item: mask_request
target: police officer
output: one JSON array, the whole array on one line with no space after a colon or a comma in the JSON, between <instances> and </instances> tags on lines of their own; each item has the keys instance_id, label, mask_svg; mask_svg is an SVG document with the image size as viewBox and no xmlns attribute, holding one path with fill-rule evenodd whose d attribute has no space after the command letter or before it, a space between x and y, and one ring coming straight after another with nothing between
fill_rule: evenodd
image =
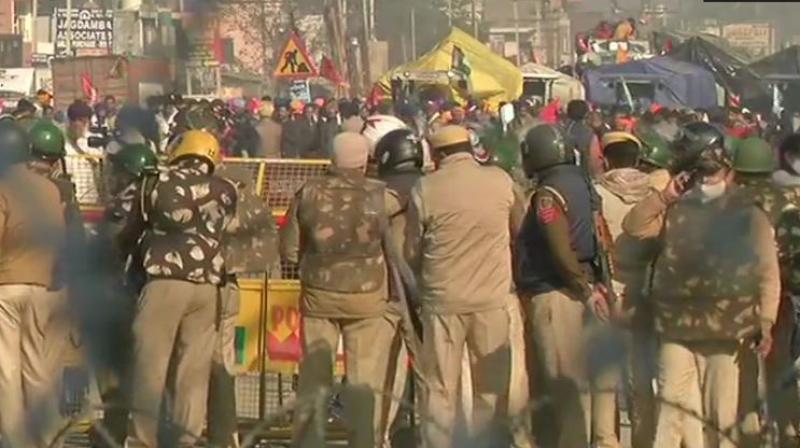
<instances>
[{"instance_id":1,"label":"police officer","mask_svg":"<svg viewBox=\"0 0 800 448\"><path fill-rule=\"evenodd\" d=\"M404 243L407 211L409 206L411 189L422 176L422 168L424 161L422 143L410 129L399 129L390 132L381 138L376 146L375 155L379 177L386 183L387 197L386 210L396 247L402 247ZM408 365L409 351L414 355L417 343L412 322L408 321L412 316L406 308L407 302L399 297L393 297L389 308L389 318L397 327L389 358L387 384L391 385L392 397L386 404L388 409L384 425L384 437L388 438L393 423L400 407L400 398L408 396L404 393L408 380ZM416 360L414 364L414 391L421 391L424 386L423 379L417 368ZM402 294L403 291L392 288L391 292L392 296Z\"/></svg>"},{"instance_id":2,"label":"police officer","mask_svg":"<svg viewBox=\"0 0 800 448\"><path fill-rule=\"evenodd\" d=\"M225 230L223 241L223 252L225 259L225 278L220 299L219 329L214 347L214 354L209 387L207 432L209 445L226 448L239 446L236 410L235 376L235 331L239 308L239 286L237 276L241 274L258 274L262 277L278 260L277 230L269 205L257 194L252 177L252 172L244 164L222 163L214 173L228 180L237 188L237 205L235 214Z\"/></svg>"},{"instance_id":3,"label":"police officer","mask_svg":"<svg viewBox=\"0 0 800 448\"><path fill-rule=\"evenodd\" d=\"M30 158L30 141L24 130L11 120L1 120L0 125L0 204L1 226L0 263L3 267L0 277L0 356L3 360L0 365L0 435L7 446L45 447L62 445L56 438L60 427L57 374L68 331L63 318L66 308L64 296L57 291L60 287L57 267L66 238L63 203L58 187L49 179L26 165Z\"/></svg>"},{"instance_id":4,"label":"police officer","mask_svg":"<svg viewBox=\"0 0 800 448\"><path fill-rule=\"evenodd\" d=\"M739 141L734 145L733 167L739 192L755 202L767 215L776 233L782 271L786 273L790 264L786 256L791 250L791 225L791 220L795 218L798 204L794 203L792 195L773 181L772 176L777 166L771 147L765 140L757 137L750 137ZM781 377L790 367L791 359L791 340L794 321L790 300L782 300L775 328L773 350L765 363L767 383L774 384L781 382ZM786 447L796 445L798 418L796 384L791 384L785 389L771 388L770 393L766 398L769 402L771 416L778 423L781 446ZM751 446L758 446L760 429L757 418L758 405L756 369L752 366L752 360L749 356L745 361L751 361L748 371L743 372L743 394L740 407L746 417L743 427L746 437L743 441Z\"/></svg>"},{"instance_id":5,"label":"police officer","mask_svg":"<svg viewBox=\"0 0 800 448\"><path fill-rule=\"evenodd\" d=\"M140 249L147 280L139 298L133 325L133 346L132 401L132 430L128 447L159 447L157 433L162 398L169 368L174 372L172 416L173 431L167 444L193 445L202 430L206 413L207 392L213 352L208 348L214 345L218 296L224 280L223 231L235 213L237 199L236 188L231 182L213 174L221 158L219 143L214 136L204 131L189 131L181 135L169 157L169 166L151 183L143 183L130 200L121 202L118 207L137 214L121 232L120 240L129 241L129 235L143 235Z\"/></svg>"},{"instance_id":6,"label":"police officer","mask_svg":"<svg viewBox=\"0 0 800 448\"><path fill-rule=\"evenodd\" d=\"M370 144L362 135L344 132L334 138L332 166L326 175L308 181L297 193L288 214L288 222L281 235L281 256L288 261L300 264L303 357L298 387L298 408L295 414L294 445L316 447L324 445L324 411L315 408L315 403L326 403L327 392L333 383L332 373L339 337L343 339L348 386L341 392L349 423L348 434L349 446L371 448L381 443L380 410L390 346L397 329L387 318L388 298L386 259L383 248L384 236L388 231L385 184L365 177Z\"/></svg>"},{"instance_id":7,"label":"police officer","mask_svg":"<svg viewBox=\"0 0 800 448\"><path fill-rule=\"evenodd\" d=\"M556 446L563 448L588 446L590 439L590 402L584 342L584 316L587 309L603 320L609 317L608 303L602 292L594 286L596 280L593 265L597 252L594 234L592 213L599 208L584 170L575 165L574 149L555 126L540 125L528 131L522 147L523 163L527 177L537 177L538 184L515 245L516 271L515 279L519 294L527 309L531 339L549 395L553 398L556 409Z\"/></svg>"},{"instance_id":8,"label":"police officer","mask_svg":"<svg viewBox=\"0 0 800 448\"><path fill-rule=\"evenodd\" d=\"M96 238L92 240L90 253L94 258L95 281L104 283L93 295L91 307L83 317L93 322L90 327L96 331L89 340L100 396L104 406L103 419L100 427L93 427L89 434L93 447L104 447L111 446L107 438L119 445L124 445L128 432L129 407L128 401L131 348L131 327L135 306L135 299L145 278L134 279L137 273L127 272L131 277L125 277L125 266L129 260L141 260L136 254L118 251L117 234L126 224L125 219L131 215L115 212L112 199L106 217L98 226ZM145 144L125 145L113 155L108 155L110 176L109 196L118 200L132 200L125 195L133 195L145 177L158 175L158 161L151 149Z\"/></svg>"},{"instance_id":9,"label":"police officer","mask_svg":"<svg viewBox=\"0 0 800 448\"><path fill-rule=\"evenodd\" d=\"M439 170L420 179L412 190L406 230L405 253L419 281L423 339L421 358L427 386L424 408L428 417L422 428L425 447L451 446L457 409L457 395L463 355L466 349L471 358L473 410L470 420L473 434L481 445L505 432L502 423L507 415L511 363L510 326L513 295L510 253L511 237L521 220L522 211L515 208L515 198L511 178L498 167L483 167L475 160L469 130L459 126L444 126L429 138L434 157L438 160Z\"/></svg>"},{"instance_id":10,"label":"police officer","mask_svg":"<svg viewBox=\"0 0 800 448\"><path fill-rule=\"evenodd\" d=\"M623 232L615 237L614 255L616 276L625 285L616 291L622 295L626 319L629 317L630 343L628 378L628 391L631 408L629 412L631 423L631 442L633 446L645 448L652 447L655 435L655 424L656 406L653 382L656 377L657 341L652 328L652 310L649 302L644 299L643 292L649 290L650 266L640 253L649 248ZM651 128L640 128L636 134L642 144L637 169L647 175L648 194L664 190L671 178L669 170L673 162L674 156L669 142ZM619 225L625 216L620 216Z\"/></svg>"},{"instance_id":11,"label":"police officer","mask_svg":"<svg viewBox=\"0 0 800 448\"><path fill-rule=\"evenodd\" d=\"M681 171L662 192L651 195L633 207L623 223L624 232L654 246L655 250L646 255L654 262L649 300L653 303L655 330L660 339L658 370L660 409L656 428L655 447L699 446L714 447L732 447L737 433L718 432L737 427L741 368L739 360L751 341L758 340L757 350L762 357L770 351L772 342L771 332L777 317L780 285L777 254L771 225L766 215L754 202L739 194L731 180L731 159L723 145L724 138L716 128L704 123L691 123L682 129L676 147L677 167ZM703 419L687 418L687 413L700 415Z\"/></svg>"}]
</instances>

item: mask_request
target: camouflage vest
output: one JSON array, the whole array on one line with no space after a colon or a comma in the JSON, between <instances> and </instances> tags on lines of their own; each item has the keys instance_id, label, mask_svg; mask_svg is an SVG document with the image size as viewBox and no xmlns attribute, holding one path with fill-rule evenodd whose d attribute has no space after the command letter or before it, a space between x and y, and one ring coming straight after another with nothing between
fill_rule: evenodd
<instances>
[{"instance_id":1,"label":"camouflage vest","mask_svg":"<svg viewBox=\"0 0 800 448\"><path fill-rule=\"evenodd\" d=\"M360 176L332 170L328 175L308 181L301 191L300 220L303 233L303 253L300 265L302 283L310 287L340 293L366 293L376 291L383 286L386 270L382 247L382 237L387 225L386 221L383 184Z\"/></svg>"},{"instance_id":2,"label":"camouflage vest","mask_svg":"<svg viewBox=\"0 0 800 448\"><path fill-rule=\"evenodd\" d=\"M666 217L661 253L654 265L652 294L656 331L668 338L685 340L736 339L752 336L758 330L760 262L755 247L756 242L752 216L758 212L751 198L737 192L704 205L696 196L685 197L669 208Z\"/></svg>"},{"instance_id":3,"label":"camouflage vest","mask_svg":"<svg viewBox=\"0 0 800 448\"><path fill-rule=\"evenodd\" d=\"M786 198L787 203L784 205L783 212L776 228L776 237L778 245L783 287L784 291L794 294L800 293L800 187L785 187L782 191Z\"/></svg>"}]
</instances>

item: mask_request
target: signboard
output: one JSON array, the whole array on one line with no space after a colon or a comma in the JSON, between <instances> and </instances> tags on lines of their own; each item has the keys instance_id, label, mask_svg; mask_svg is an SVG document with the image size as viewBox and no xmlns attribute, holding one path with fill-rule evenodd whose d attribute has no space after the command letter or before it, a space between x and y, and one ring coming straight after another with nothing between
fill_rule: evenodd
<instances>
[{"instance_id":1,"label":"signboard","mask_svg":"<svg viewBox=\"0 0 800 448\"><path fill-rule=\"evenodd\" d=\"M774 35L772 26L767 23L740 23L726 25L722 27L722 37L727 40L730 45L745 51L751 56L756 58L767 56L773 52Z\"/></svg>"},{"instance_id":2,"label":"signboard","mask_svg":"<svg viewBox=\"0 0 800 448\"><path fill-rule=\"evenodd\" d=\"M311 103L311 98L310 87L307 80L293 80L289 87L289 95L292 101L299 100L297 101L302 101L305 103Z\"/></svg>"},{"instance_id":3,"label":"signboard","mask_svg":"<svg viewBox=\"0 0 800 448\"><path fill-rule=\"evenodd\" d=\"M308 54L302 41L298 35L293 33L290 37L284 49L281 53L273 76L277 78L294 79L305 79L318 76L318 71L316 66Z\"/></svg>"},{"instance_id":4,"label":"signboard","mask_svg":"<svg viewBox=\"0 0 800 448\"><path fill-rule=\"evenodd\" d=\"M32 94L35 75L33 68L14 68L12 69L0 69L0 93L13 93L25 96Z\"/></svg>"},{"instance_id":5,"label":"signboard","mask_svg":"<svg viewBox=\"0 0 800 448\"><path fill-rule=\"evenodd\" d=\"M206 22L201 26L187 26L185 28L188 46L186 55L187 65L194 68L199 68L204 67L209 68L218 67L220 64L216 49L217 38L219 37L217 22L212 20Z\"/></svg>"},{"instance_id":6,"label":"signboard","mask_svg":"<svg viewBox=\"0 0 800 448\"><path fill-rule=\"evenodd\" d=\"M0 67L6 67L13 68L22 66L23 58L23 47L22 36L17 34L0 34Z\"/></svg>"},{"instance_id":7,"label":"signboard","mask_svg":"<svg viewBox=\"0 0 800 448\"><path fill-rule=\"evenodd\" d=\"M113 14L112 10L92 9L71 9L70 20L67 19L67 9L57 8L55 12L56 18L56 26L55 49L56 56L67 56L71 55L68 48L68 43L71 42L71 47L74 51L76 56L93 56L110 54L113 42Z\"/></svg>"}]
</instances>

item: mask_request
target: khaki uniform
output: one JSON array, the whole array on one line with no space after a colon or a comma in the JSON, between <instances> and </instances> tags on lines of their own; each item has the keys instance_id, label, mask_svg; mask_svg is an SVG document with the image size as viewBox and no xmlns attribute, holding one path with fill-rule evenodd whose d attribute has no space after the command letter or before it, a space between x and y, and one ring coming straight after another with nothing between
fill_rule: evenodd
<instances>
[{"instance_id":1,"label":"khaki uniform","mask_svg":"<svg viewBox=\"0 0 800 448\"><path fill-rule=\"evenodd\" d=\"M794 319L787 293L790 289L784 274L781 306L773 334L773 349L771 354L763 365L767 371L759 373L754 355L749 353L748 369L743 369L741 381L740 413L744 415L743 430L743 446L760 446L761 426L759 422L759 398L768 400L770 415L778 425L781 447L796 446L800 413L797 408L798 391L795 383L783 388L770 387L768 397L757 397L759 375L770 385L782 383L784 374L791 366L791 339L794 326ZM794 195L793 191L781 188L774 183L771 178L751 178L740 176L739 182L740 186L739 192L754 201L766 214L775 230L780 262L782 271L791 263L786 256L792 249L792 231L792 221L796 219L800 202Z\"/></svg>"},{"instance_id":2,"label":"khaki uniform","mask_svg":"<svg viewBox=\"0 0 800 448\"><path fill-rule=\"evenodd\" d=\"M536 371L533 376L542 376L540 384L545 391L533 391L537 396L544 395L552 397L555 414L555 424L546 429L541 429L541 436L546 438L543 444L553 443L560 448L575 448L589 446L591 437L591 418L592 402L589 390L587 335L585 329L588 324L584 302L591 293L590 286L594 279L581 266L571 245L565 206L550 190L541 188L532 196L532 205L528 212L531 217L541 222L547 233L546 238L553 254L553 260L569 287L531 294L524 292L529 332L529 343L533 346ZM534 429L541 425L534 423Z\"/></svg>"},{"instance_id":3,"label":"khaki uniform","mask_svg":"<svg viewBox=\"0 0 800 448\"><path fill-rule=\"evenodd\" d=\"M12 446L39 447L61 446L60 441L55 440L60 427L58 380L61 373L61 357L69 331L65 321L66 303L64 294L56 290L56 261L65 241L65 225L62 201L57 187L49 180L30 171L22 165L16 165L8 169L0 182L0 242L0 359L0 436Z\"/></svg>"},{"instance_id":4,"label":"khaki uniform","mask_svg":"<svg viewBox=\"0 0 800 448\"><path fill-rule=\"evenodd\" d=\"M655 329L662 342L659 353L658 372L660 403L655 442L657 448L686 446L733 447L738 437L737 424L741 353L763 328L769 330L776 321L779 299L779 272L772 228L766 215L750 201L732 191L713 201L705 202L695 188L668 207L660 193L653 194L635 206L623 222L624 231L633 237L655 244L660 254L653 268L651 299L653 306ZM705 446L697 424L698 415L705 424Z\"/></svg>"},{"instance_id":5,"label":"khaki uniform","mask_svg":"<svg viewBox=\"0 0 800 448\"><path fill-rule=\"evenodd\" d=\"M507 411L503 406L508 398L511 360L508 301L512 293L510 233L521 219L521 210L516 210L512 181L501 169L493 167L480 167L470 153L456 153L443 158L438 171L422 178L412 191L412 202L409 210L405 246L406 256L418 277L423 326L422 366L428 388L424 407L427 419L422 427L425 446L442 447L451 445L457 409L457 399L462 357L465 347L469 352L472 366L474 408L471 420L474 434L485 436L506 417Z\"/></svg>"},{"instance_id":6,"label":"khaki uniform","mask_svg":"<svg viewBox=\"0 0 800 448\"><path fill-rule=\"evenodd\" d=\"M624 168L609 171L599 175L596 190L602 200L602 213L609 230L612 245L615 245L622 234L622 221L633 206L653 191L648 175L633 168ZM591 415L593 440L598 448L614 448L621 447L616 429L617 423L617 391L621 378L621 365L608 364L593 376L592 409ZM613 285L619 300L625 303L625 272L618 269L614 272ZM617 332L607 327L602 332ZM624 347L615 347L622 352Z\"/></svg>"},{"instance_id":7,"label":"khaki uniform","mask_svg":"<svg viewBox=\"0 0 800 448\"><path fill-rule=\"evenodd\" d=\"M382 183L365 178L361 172L332 168L325 176L308 181L296 195L288 214L289 220L281 235L281 255L285 260L300 263L303 356L297 393L299 402L294 421L294 445L302 447L324 446L327 398L333 383L333 370L339 338L343 339L347 387L341 392L350 425L348 429L349 447L373 447L381 444L381 414L383 390L390 345L395 333L393 324L387 319L388 297L386 264L382 245L388 226L385 209L385 189Z\"/></svg>"},{"instance_id":8,"label":"khaki uniform","mask_svg":"<svg viewBox=\"0 0 800 448\"><path fill-rule=\"evenodd\" d=\"M655 258L653 246L631 237L622 231L622 220L618 222L620 234L615 234L611 218L609 218L609 230L615 235L614 244L615 278L622 286L616 291L621 295L626 315L630 316L630 336L627 387L629 396L632 446L647 448L652 447L655 436L656 414L656 404L653 383L656 377L657 342L653 329L651 308L643 296L650 288L649 282L650 264L646 261ZM666 187L672 177L663 169L649 173L648 178L651 191L661 192ZM628 208L622 218L627 214Z\"/></svg>"},{"instance_id":9,"label":"khaki uniform","mask_svg":"<svg viewBox=\"0 0 800 448\"><path fill-rule=\"evenodd\" d=\"M225 273L221 239L236 209L237 197L236 187L229 181L211 174L208 165L198 158L187 158L178 161L161 172L153 186L143 182L138 188L120 195L110 207L118 213L125 211L136 214L119 234L120 243L134 242L141 245L139 249L128 249L132 253L142 253L142 263L148 279L138 299L132 330L133 339L132 406L133 411L129 447L159 447L158 427L162 419L171 420L172 431L166 435L168 445L194 446L205 424L209 380L215 339L218 319L218 304ZM162 397L167 385L167 370L173 371L171 416L161 416Z\"/></svg>"},{"instance_id":10,"label":"khaki uniform","mask_svg":"<svg viewBox=\"0 0 800 448\"><path fill-rule=\"evenodd\" d=\"M390 392L392 398L386 402L384 408L383 437L388 441L391 436L391 429L402 403L407 397L405 393L409 376L409 362L413 362L414 384L415 391L418 398L424 392L424 379L418 367L418 355L415 350L417 346L412 322L407 321L403 308L406 304L400 302L401 298L392 291L390 306L387 317L395 326L395 337L392 344L389 357L390 361L387 365L386 382L386 390ZM398 248L403 248L406 229L406 212L409 205L411 189L423 174L419 172L412 171L392 174L383 178L387 185L387 191L386 210L389 221L394 242Z\"/></svg>"},{"instance_id":11,"label":"khaki uniform","mask_svg":"<svg viewBox=\"0 0 800 448\"><path fill-rule=\"evenodd\" d=\"M216 169L215 174L228 180L236 186L238 202L235 213L225 230L223 241L223 253L225 260L226 281L220 296L218 329L209 384L207 429L209 445L222 447L238 447L235 382L235 331L239 310L239 288L236 275L245 273L262 274L278 261L277 230L270 208L258 195L252 185L252 174L243 166L236 164L223 164Z\"/></svg>"}]
</instances>

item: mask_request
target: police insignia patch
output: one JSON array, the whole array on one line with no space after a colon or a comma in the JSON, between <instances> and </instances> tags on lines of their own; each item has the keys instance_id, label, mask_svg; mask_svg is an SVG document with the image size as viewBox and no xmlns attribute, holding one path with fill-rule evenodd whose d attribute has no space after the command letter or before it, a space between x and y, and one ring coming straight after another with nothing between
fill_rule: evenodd
<instances>
[{"instance_id":1,"label":"police insignia patch","mask_svg":"<svg viewBox=\"0 0 800 448\"><path fill-rule=\"evenodd\" d=\"M537 215L540 221L544 224L549 224L555 221L558 215L558 209L553 198L548 195L544 195L538 199L537 204Z\"/></svg>"}]
</instances>

